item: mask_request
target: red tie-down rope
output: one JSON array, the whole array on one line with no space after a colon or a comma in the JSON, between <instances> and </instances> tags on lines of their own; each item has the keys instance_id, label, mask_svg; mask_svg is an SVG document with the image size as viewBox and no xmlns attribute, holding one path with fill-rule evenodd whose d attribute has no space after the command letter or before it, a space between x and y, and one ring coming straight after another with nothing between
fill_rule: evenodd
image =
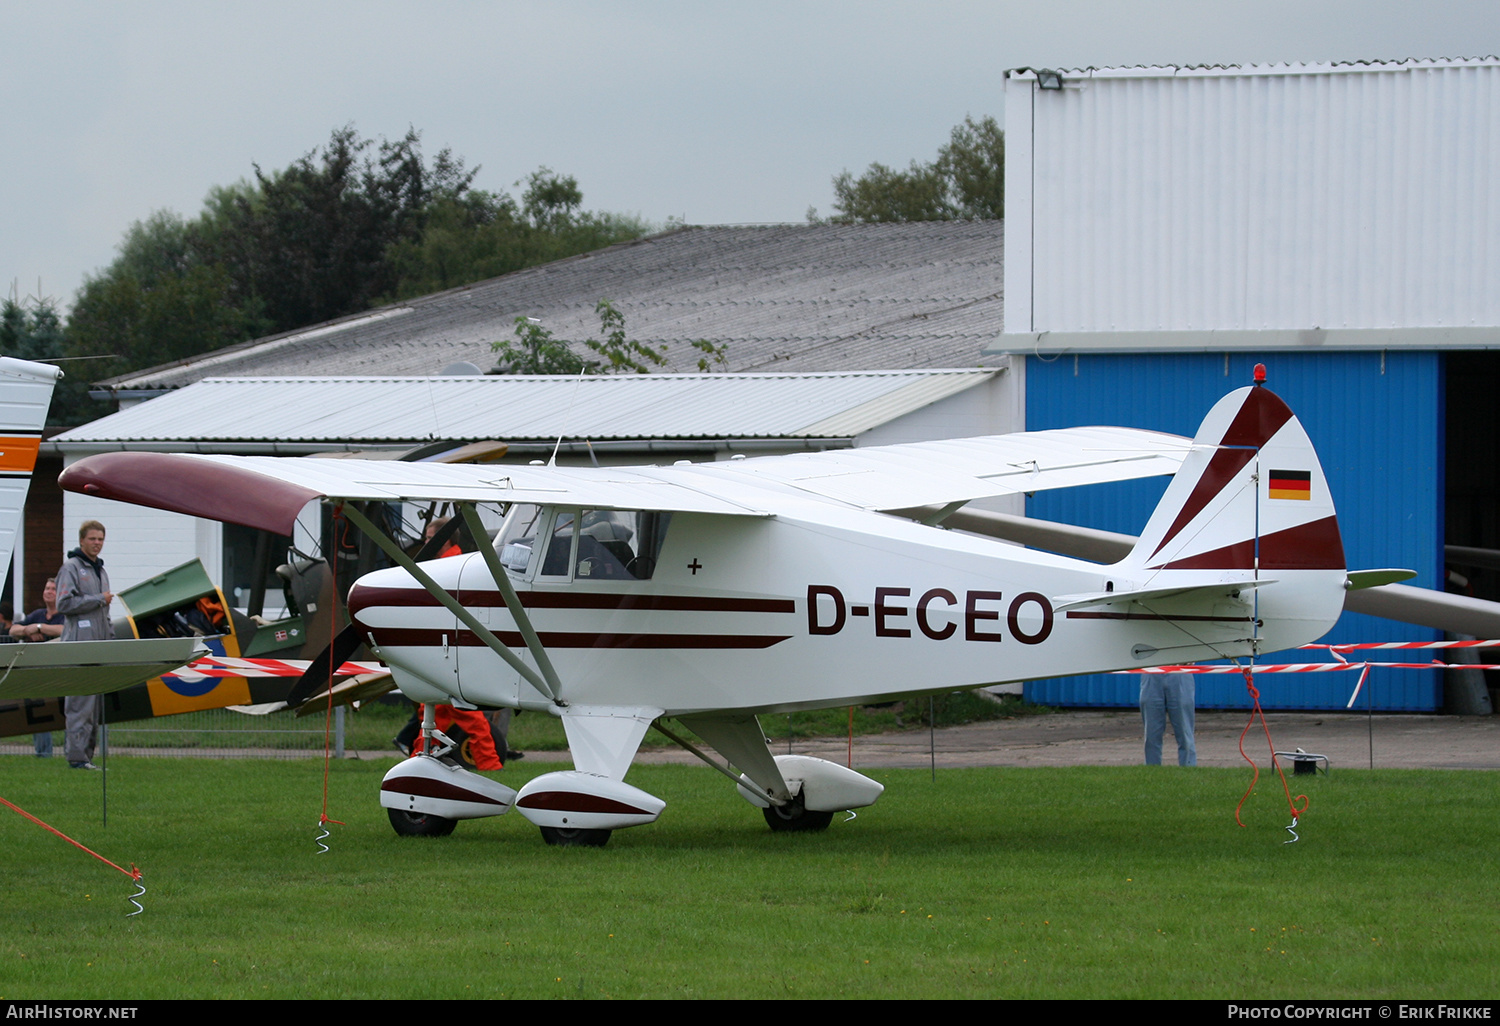
<instances>
[{"instance_id":1,"label":"red tie-down rope","mask_svg":"<svg viewBox=\"0 0 1500 1026\"><path fill-rule=\"evenodd\" d=\"M318 855L331 850L323 842L330 834L326 824L347 825L340 821L334 820L328 815L328 786L331 757L331 726L333 703L333 687L335 664L335 641L338 633L339 591L337 572L337 557L340 544L340 531L344 521L342 505L334 506L332 517L332 542L329 560L331 580L332 606L330 612L330 624L328 693L325 711L325 746L322 791L322 806L318 823L319 833L315 840L319 848Z\"/></svg>"},{"instance_id":2,"label":"red tie-down rope","mask_svg":"<svg viewBox=\"0 0 1500 1026\"><path fill-rule=\"evenodd\" d=\"M1240 810L1258 783L1259 767L1245 751L1244 746L1245 737L1258 718L1263 728L1271 755L1272 764L1280 777L1292 818L1291 825L1286 828L1292 835L1291 840L1283 843L1292 843L1299 839L1295 829L1300 818L1308 809L1309 799L1305 794L1300 794L1293 799L1269 732L1259 701L1259 692L1254 683L1252 673L1248 667L1240 667L1252 700L1252 713L1239 738L1239 750L1242 757L1252 766L1253 776L1250 784L1235 810L1235 820L1240 827L1246 826L1241 819ZM1297 799L1302 803L1299 810Z\"/></svg>"},{"instance_id":3,"label":"red tie-down rope","mask_svg":"<svg viewBox=\"0 0 1500 1026\"><path fill-rule=\"evenodd\" d=\"M137 885L139 889L134 896L129 899L136 907L136 912L127 913L127 917L139 914L144 908L133 898L145 893L141 872L133 863L128 870L108 859L53 827L32 814L3 798L0 798L0 803L27 819L94 857L100 861L130 877Z\"/></svg>"}]
</instances>

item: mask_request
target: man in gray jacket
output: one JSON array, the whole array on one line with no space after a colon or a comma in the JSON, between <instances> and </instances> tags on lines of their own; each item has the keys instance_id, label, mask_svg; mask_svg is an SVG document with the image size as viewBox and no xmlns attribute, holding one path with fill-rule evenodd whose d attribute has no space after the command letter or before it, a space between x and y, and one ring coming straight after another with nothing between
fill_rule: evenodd
<instances>
[{"instance_id":1,"label":"man in gray jacket","mask_svg":"<svg viewBox=\"0 0 1500 1026\"><path fill-rule=\"evenodd\" d=\"M97 521L89 520L80 525L79 547L71 551L56 578L57 608L65 617L62 641L108 640L114 636L108 610L113 598L107 574L100 556L105 540L105 527ZM71 768L98 769L92 762L100 704L100 696L70 696L65 699L66 740L65 753Z\"/></svg>"}]
</instances>

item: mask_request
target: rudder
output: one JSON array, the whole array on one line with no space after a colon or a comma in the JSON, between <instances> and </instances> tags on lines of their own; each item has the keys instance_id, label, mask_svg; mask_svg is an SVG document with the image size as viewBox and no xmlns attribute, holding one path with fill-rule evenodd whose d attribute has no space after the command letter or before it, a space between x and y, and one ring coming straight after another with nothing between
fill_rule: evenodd
<instances>
[{"instance_id":1,"label":"rudder","mask_svg":"<svg viewBox=\"0 0 1500 1026\"><path fill-rule=\"evenodd\" d=\"M1345 560L1333 502L1320 462L1304 429L1285 402L1267 388L1261 385L1236 390L1222 398L1207 415L1194 439L1194 447L1170 485L1124 565L1148 576L1166 570L1247 570L1268 573L1291 570L1345 570Z\"/></svg>"}]
</instances>

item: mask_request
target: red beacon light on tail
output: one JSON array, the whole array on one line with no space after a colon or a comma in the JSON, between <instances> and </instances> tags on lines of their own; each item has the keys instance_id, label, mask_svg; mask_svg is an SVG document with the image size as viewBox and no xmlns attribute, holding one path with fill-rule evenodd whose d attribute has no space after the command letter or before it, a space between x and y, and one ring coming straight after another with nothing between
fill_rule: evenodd
<instances>
[{"instance_id":1,"label":"red beacon light on tail","mask_svg":"<svg viewBox=\"0 0 1500 1026\"><path fill-rule=\"evenodd\" d=\"M1264 385L1267 379L1267 372L1264 363L1258 363L1254 366L1253 373L1253 381L1256 386L1260 386Z\"/></svg>"}]
</instances>

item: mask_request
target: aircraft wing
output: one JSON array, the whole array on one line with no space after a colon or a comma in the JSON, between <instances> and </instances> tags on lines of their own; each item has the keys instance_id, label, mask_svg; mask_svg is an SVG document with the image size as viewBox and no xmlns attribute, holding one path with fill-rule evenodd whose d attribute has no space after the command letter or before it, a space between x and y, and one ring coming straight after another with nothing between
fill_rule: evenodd
<instances>
[{"instance_id":1,"label":"aircraft wing","mask_svg":"<svg viewBox=\"0 0 1500 1026\"><path fill-rule=\"evenodd\" d=\"M1125 428L1076 428L664 467L611 468L475 465L123 452L94 455L71 465L58 480L66 490L288 534L300 510L312 500L531 503L605 509L635 509L756 516L772 516L785 489L860 508L883 511L1174 473L1191 447L1188 438Z\"/></svg>"},{"instance_id":2,"label":"aircraft wing","mask_svg":"<svg viewBox=\"0 0 1500 1026\"><path fill-rule=\"evenodd\" d=\"M1060 488L1174 474L1192 446L1189 438L1144 430L1112 427L1081 427L1064 429L828 451L697 465L690 469L703 473L744 475L758 481L790 486L822 497L866 509L885 512Z\"/></svg>"},{"instance_id":3,"label":"aircraft wing","mask_svg":"<svg viewBox=\"0 0 1500 1026\"><path fill-rule=\"evenodd\" d=\"M312 500L514 503L557 504L600 509L638 509L762 516L770 512L723 499L655 476L662 468L613 469L527 466L488 466L303 458L218 456L132 452L91 455L69 467L58 479L66 490L290 535L299 511Z\"/></svg>"},{"instance_id":4,"label":"aircraft wing","mask_svg":"<svg viewBox=\"0 0 1500 1026\"><path fill-rule=\"evenodd\" d=\"M137 684L187 664L207 651L199 637L64 642L0 645L0 699L46 698L109 693Z\"/></svg>"}]
</instances>

